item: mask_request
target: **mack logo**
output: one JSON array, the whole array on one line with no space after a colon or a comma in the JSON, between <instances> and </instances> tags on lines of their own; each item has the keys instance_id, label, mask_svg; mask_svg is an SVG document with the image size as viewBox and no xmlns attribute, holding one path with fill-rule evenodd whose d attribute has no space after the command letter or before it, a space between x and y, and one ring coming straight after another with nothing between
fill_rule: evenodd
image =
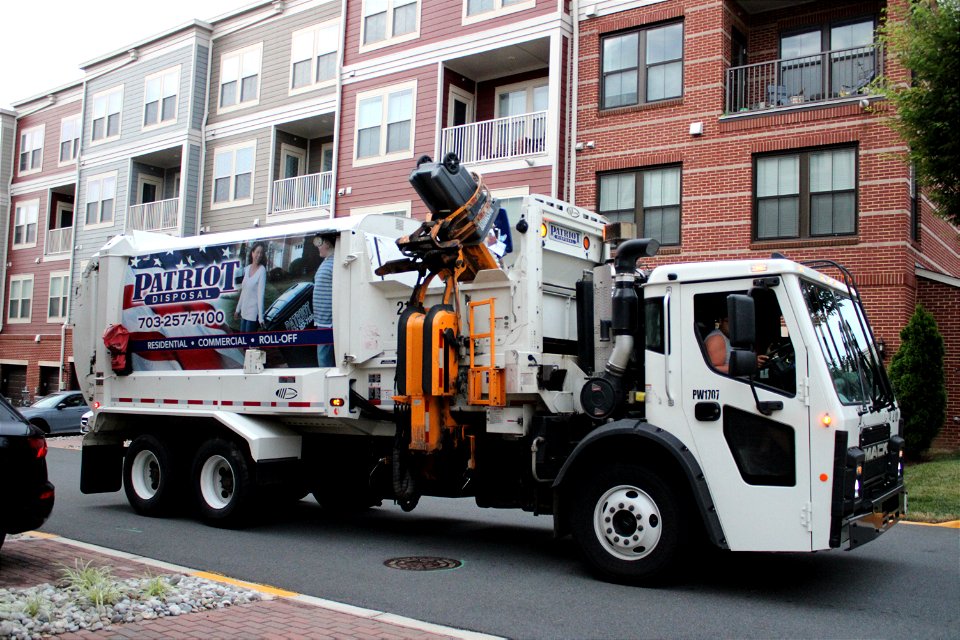
<instances>
[{"instance_id":1,"label":"mack logo","mask_svg":"<svg viewBox=\"0 0 960 640\"><path fill-rule=\"evenodd\" d=\"M888 442L883 442L864 448L865 461L869 462L885 456L888 454Z\"/></svg>"},{"instance_id":2,"label":"mack logo","mask_svg":"<svg viewBox=\"0 0 960 640\"><path fill-rule=\"evenodd\" d=\"M278 398L285 400L290 400L295 398L298 396L298 392L296 389L287 387L276 389L275 394Z\"/></svg>"}]
</instances>

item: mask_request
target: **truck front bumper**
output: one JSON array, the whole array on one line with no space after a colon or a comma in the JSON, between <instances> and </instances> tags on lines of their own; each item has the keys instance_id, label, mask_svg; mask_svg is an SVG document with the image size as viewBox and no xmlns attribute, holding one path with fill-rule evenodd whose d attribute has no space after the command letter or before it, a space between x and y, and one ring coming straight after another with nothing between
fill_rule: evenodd
<instances>
[{"instance_id":1,"label":"truck front bumper","mask_svg":"<svg viewBox=\"0 0 960 640\"><path fill-rule=\"evenodd\" d=\"M861 507L867 506L868 510L851 516L845 519L843 523L843 537L848 543L847 550L851 550L872 541L894 525L906 514L907 504L907 493L902 483L889 491L865 504L861 502Z\"/></svg>"}]
</instances>

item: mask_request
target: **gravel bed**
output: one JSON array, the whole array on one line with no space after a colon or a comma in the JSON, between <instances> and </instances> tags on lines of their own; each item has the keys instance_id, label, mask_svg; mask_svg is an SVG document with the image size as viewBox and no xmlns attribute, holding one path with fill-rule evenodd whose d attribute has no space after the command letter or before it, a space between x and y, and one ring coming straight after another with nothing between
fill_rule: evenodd
<instances>
[{"instance_id":1,"label":"gravel bed","mask_svg":"<svg viewBox=\"0 0 960 640\"><path fill-rule=\"evenodd\" d=\"M46 584L20 589L0 589L0 638L27 639L38 639L46 636L83 630L98 631L116 625L244 604L261 600L263 595L254 591L197 577L173 574L129 579L113 579L112 584L118 588L119 596L113 604L95 605L77 588ZM155 584L159 577L168 585L163 594L155 597L147 595L151 583Z\"/></svg>"}]
</instances>

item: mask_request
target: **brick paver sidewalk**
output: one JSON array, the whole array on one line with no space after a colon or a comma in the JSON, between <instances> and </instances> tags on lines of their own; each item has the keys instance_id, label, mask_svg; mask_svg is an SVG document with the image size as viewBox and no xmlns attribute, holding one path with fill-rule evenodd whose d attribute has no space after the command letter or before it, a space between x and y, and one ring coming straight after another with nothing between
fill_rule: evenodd
<instances>
[{"instance_id":1,"label":"brick paver sidewalk","mask_svg":"<svg viewBox=\"0 0 960 640\"><path fill-rule=\"evenodd\" d=\"M104 630L62 634L54 637L66 640L84 639L173 638L204 640L230 639L331 638L341 639L438 640L445 638L490 638L479 634L442 627L378 612L360 609L295 594L276 596L264 587L265 599L259 602L132 623L115 624ZM177 572L145 559L140 560L116 556L56 537L38 537L34 534L8 540L0 552L0 588L19 588L57 582L61 578L63 565L73 568L77 560L95 567L110 566L114 576L121 579ZM184 573L197 573L188 569L180 569ZM259 586L243 584L255 590Z\"/></svg>"}]
</instances>

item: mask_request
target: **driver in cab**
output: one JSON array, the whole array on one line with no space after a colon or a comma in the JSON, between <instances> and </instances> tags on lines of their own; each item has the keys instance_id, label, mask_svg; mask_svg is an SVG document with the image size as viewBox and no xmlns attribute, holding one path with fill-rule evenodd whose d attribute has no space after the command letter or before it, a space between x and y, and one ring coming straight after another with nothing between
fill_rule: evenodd
<instances>
[{"instance_id":1,"label":"driver in cab","mask_svg":"<svg viewBox=\"0 0 960 640\"><path fill-rule=\"evenodd\" d=\"M706 336L704 343L711 366L722 373L728 373L730 354L732 349L729 337L729 319L726 315L715 322L715 329ZM757 369L761 369L768 362L768 355L757 355Z\"/></svg>"}]
</instances>

